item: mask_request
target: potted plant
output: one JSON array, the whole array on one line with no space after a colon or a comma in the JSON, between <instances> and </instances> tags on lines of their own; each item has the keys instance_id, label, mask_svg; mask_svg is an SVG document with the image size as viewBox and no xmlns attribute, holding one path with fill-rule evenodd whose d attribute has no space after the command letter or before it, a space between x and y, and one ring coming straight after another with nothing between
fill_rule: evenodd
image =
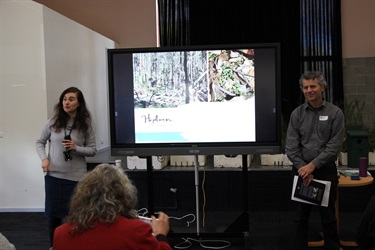
<instances>
[{"instance_id":1,"label":"potted plant","mask_svg":"<svg viewBox=\"0 0 375 250\"><path fill-rule=\"evenodd\" d=\"M365 103L358 100L359 99L354 99L349 101L345 100L342 106L345 117L345 136L341 151L339 155L339 161L340 165L348 165L347 152L347 132L350 130L360 130L364 129L363 122L363 111L365 104Z\"/></svg>"}]
</instances>

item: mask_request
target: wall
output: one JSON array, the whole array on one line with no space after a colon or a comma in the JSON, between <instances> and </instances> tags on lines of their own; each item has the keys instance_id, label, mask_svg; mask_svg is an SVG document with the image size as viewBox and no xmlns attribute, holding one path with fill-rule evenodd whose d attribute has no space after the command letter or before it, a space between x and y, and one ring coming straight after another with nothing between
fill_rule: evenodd
<instances>
[{"instance_id":1,"label":"wall","mask_svg":"<svg viewBox=\"0 0 375 250\"><path fill-rule=\"evenodd\" d=\"M74 85L81 89L84 93L96 124L98 149L108 147L109 135L108 123L102 117L108 115L106 75L106 48L114 48L114 42L80 25L41 5L30 0L1 0L0 5L0 50L1 54L0 69L0 193L0 211L44 211L44 180L40 162L35 149L35 141L39 134L43 125L51 114L53 106L58 100L60 93L67 87Z\"/></svg>"},{"instance_id":2,"label":"wall","mask_svg":"<svg viewBox=\"0 0 375 250\"><path fill-rule=\"evenodd\" d=\"M374 109L375 103L375 15L375 1L371 0L341 0L342 6L342 27L343 63L344 96L347 101L356 99L365 102L364 115L364 123L366 127L373 127L375 122L375 113Z\"/></svg>"},{"instance_id":3,"label":"wall","mask_svg":"<svg viewBox=\"0 0 375 250\"><path fill-rule=\"evenodd\" d=\"M46 60L47 106L48 116L53 115L53 108L63 90L71 86L76 86L82 90L88 107L92 114L94 123L96 128L96 141L98 150L109 147L109 138L108 105L107 98L108 94L107 79L107 61L106 48L114 48L114 42L95 32L45 7L43 9L44 26L45 56Z\"/></svg>"},{"instance_id":4,"label":"wall","mask_svg":"<svg viewBox=\"0 0 375 250\"><path fill-rule=\"evenodd\" d=\"M103 0L99 1L95 0L85 1L49 0L33 0L83 25L116 42L118 46L124 48L153 47L157 45L157 25L158 21L157 16L157 0Z\"/></svg>"},{"instance_id":5,"label":"wall","mask_svg":"<svg viewBox=\"0 0 375 250\"><path fill-rule=\"evenodd\" d=\"M341 0L342 31L342 48L343 58L352 58L375 57L375 15L374 17L375 9L375 0Z\"/></svg>"},{"instance_id":6,"label":"wall","mask_svg":"<svg viewBox=\"0 0 375 250\"><path fill-rule=\"evenodd\" d=\"M1 60L1 80L0 85L1 89L0 110L1 117L0 126L2 134L0 141L0 209L15 208L27 208L31 210L43 207L43 174L40 170L40 162L37 158L34 144L36 136L47 116L46 103L46 85L44 69L45 62L43 46L43 19L41 6L25 1L0 1L0 20L1 33L0 38Z\"/></svg>"}]
</instances>

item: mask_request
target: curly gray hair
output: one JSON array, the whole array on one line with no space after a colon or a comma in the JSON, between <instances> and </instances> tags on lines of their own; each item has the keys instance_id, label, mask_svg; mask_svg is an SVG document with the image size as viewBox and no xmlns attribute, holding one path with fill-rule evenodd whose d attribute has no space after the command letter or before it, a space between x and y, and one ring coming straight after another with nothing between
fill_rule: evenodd
<instances>
[{"instance_id":1,"label":"curly gray hair","mask_svg":"<svg viewBox=\"0 0 375 250\"><path fill-rule=\"evenodd\" d=\"M112 165L104 163L97 166L91 171L86 174L78 183L70 202L70 210L69 214L66 218L65 222L76 224L70 231L71 234L82 233L87 230L95 227L100 222L111 224L115 222L118 216L123 216L129 218L136 218L137 192L136 188L122 169Z\"/></svg>"},{"instance_id":2,"label":"curly gray hair","mask_svg":"<svg viewBox=\"0 0 375 250\"><path fill-rule=\"evenodd\" d=\"M320 86L324 88L325 89L327 85L326 79L325 78L322 72L316 71L310 71L303 73L300 78L299 82L301 90L302 88L303 90L303 80L312 80L317 79Z\"/></svg>"}]
</instances>

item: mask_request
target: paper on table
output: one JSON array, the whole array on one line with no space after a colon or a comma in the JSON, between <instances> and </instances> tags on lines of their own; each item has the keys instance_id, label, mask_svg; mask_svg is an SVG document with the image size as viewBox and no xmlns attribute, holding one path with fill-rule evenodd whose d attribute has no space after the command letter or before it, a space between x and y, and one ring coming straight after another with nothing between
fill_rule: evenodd
<instances>
[{"instance_id":1,"label":"paper on table","mask_svg":"<svg viewBox=\"0 0 375 250\"><path fill-rule=\"evenodd\" d=\"M329 195L330 191L331 183L332 182L328 181L314 179L312 180L318 182L325 184L325 188L321 205L322 206L328 207ZM296 176L294 176L292 192L291 197L292 200L309 204L313 205L317 205L317 204L298 198L294 196L298 179L299 178L296 174Z\"/></svg>"}]
</instances>

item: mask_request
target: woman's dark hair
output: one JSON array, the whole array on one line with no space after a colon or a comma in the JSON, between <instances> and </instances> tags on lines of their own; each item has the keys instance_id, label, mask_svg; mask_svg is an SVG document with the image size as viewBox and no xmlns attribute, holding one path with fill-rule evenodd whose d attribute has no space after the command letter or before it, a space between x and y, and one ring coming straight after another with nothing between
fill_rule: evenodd
<instances>
[{"instance_id":1,"label":"woman's dark hair","mask_svg":"<svg viewBox=\"0 0 375 250\"><path fill-rule=\"evenodd\" d=\"M77 113L75 119L75 128L73 128L83 132L85 138L88 134L88 130L91 129L91 114L87 108L85 100L82 91L75 87L69 87L61 93L58 103L54 107L55 112L53 118L54 122L51 126L56 132L60 132L62 128L66 127L69 120L70 116L64 111L62 101L63 103L64 96L68 93L76 93L79 105L77 108Z\"/></svg>"}]
</instances>

